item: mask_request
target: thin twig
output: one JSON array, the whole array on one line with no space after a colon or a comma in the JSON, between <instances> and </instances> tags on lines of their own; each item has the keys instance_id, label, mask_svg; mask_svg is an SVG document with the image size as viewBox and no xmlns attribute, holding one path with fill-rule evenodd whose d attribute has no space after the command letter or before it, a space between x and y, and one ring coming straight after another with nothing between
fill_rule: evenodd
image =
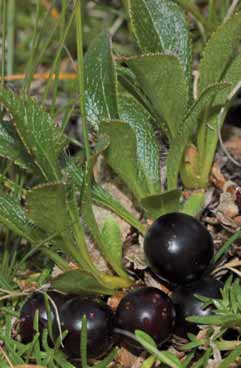
<instances>
[{"instance_id":1,"label":"thin twig","mask_svg":"<svg viewBox=\"0 0 241 368\"><path fill-rule=\"evenodd\" d=\"M225 23L227 20L228 19L232 16L235 10L235 9L239 2L239 0L233 0L233 1L230 7L229 8L229 9L226 16L224 20Z\"/></svg>"},{"instance_id":2,"label":"thin twig","mask_svg":"<svg viewBox=\"0 0 241 368\"><path fill-rule=\"evenodd\" d=\"M51 304L54 310L54 312L57 323L59 334L61 345L63 347L64 347L63 342L63 338L60 319L58 308L54 300L53 301L53 297L52 299L48 293L47 296L47 297ZM45 293L40 290L38 291L44 295Z\"/></svg>"},{"instance_id":3,"label":"thin twig","mask_svg":"<svg viewBox=\"0 0 241 368\"><path fill-rule=\"evenodd\" d=\"M77 73L60 73L57 75L54 73L52 74L48 72L44 73L35 73L32 78L36 80L49 80L50 78L54 80L57 78L59 80L75 80L77 77ZM0 80L9 81L16 81L23 80L26 78L26 74L22 73L24 74L19 74L7 75L2 78L0 76Z\"/></svg>"},{"instance_id":4,"label":"thin twig","mask_svg":"<svg viewBox=\"0 0 241 368\"><path fill-rule=\"evenodd\" d=\"M113 24L111 28L110 29L109 34L110 32L110 34L112 38L119 29L123 23L124 19L122 16L119 16Z\"/></svg>"},{"instance_id":5,"label":"thin twig","mask_svg":"<svg viewBox=\"0 0 241 368\"><path fill-rule=\"evenodd\" d=\"M234 270L239 272L239 271L234 268L237 267L241 266L241 261L237 259L235 259L231 261L227 263L226 263L223 265L213 270L212 274L215 274L222 270L227 269L229 269L233 271L234 273Z\"/></svg>"},{"instance_id":6,"label":"thin twig","mask_svg":"<svg viewBox=\"0 0 241 368\"><path fill-rule=\"evenodd\" d=\"M9 366L9 368L14 368L14 367L8 356L2 347L0 345L0 352L8 364Z\"/></svg>"}]
</instances>

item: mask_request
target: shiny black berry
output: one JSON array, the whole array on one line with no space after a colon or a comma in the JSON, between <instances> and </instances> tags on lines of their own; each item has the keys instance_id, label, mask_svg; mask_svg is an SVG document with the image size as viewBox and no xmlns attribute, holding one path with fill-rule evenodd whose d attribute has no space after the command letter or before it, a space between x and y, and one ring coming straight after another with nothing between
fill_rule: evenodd
<instances>
[{"instance_id":1,"label":"shiny black berry","mask_svg":"<svg viewBox=\"0 0 241 368\"><path fill-rule=\"evenodd\" d=\"M137 289L127 294L121 301L117 309L115 322L116 330L119 335L119 343L131 351L135 353L142 350L141 346L137 342L126 335L125 332L129 332L133 333L137 330L141 330L149 334L154 339L158 346L159 346L169 338L172 332L174 326L175 312L172 302L168 296L158 289L151 287L146 287Z\"/></svg>"},{"instance_id":2,"label":"shiny black berry","mask_svg":"<svg viewBox=\"0 0 241 368\"><path fill-rule=\"evenodd\" d=\"M191 216L181 213L171 213L158 218L152 225L145 236L144 245L144 250L151 269L160 276L169 281L178 284L183 284L199 278L208 267L212 258L214 250L212 238L210 234L200 222Z\"/></svg>"},{"instance_id":3,"label":"shiny black berry","mask_svg":"<svg viewBox=\"0 0 241 368\"><path fill-rule=\"evenodd\" d=\"M71 359L80 358L80 344L82 320L83 316L85 315L87 319L87 350L88 358L98 358L108 352L112 345L113 321L113 312L107 304L96 298L84 296L78 296L66 302L60 310L60 320L62 332L68 330L68 334L63 342L65 352ZM56 319L54 322L54 332L56 339L59 335L59 329Z\"/></svg>"},{"instance_id":4,"label":"shiny black berry","mask_svg":"<svg viewBox=\"0 0 241 368\"><path fill-rule=\"evenodd\" d=\"M176 319L175 334L182 336L186 336L187 332L198 333L198 328L196 324L185 320L187 316L207 316L211 314L213 309L211 305L210 307L204 308L204 303L195 296L198 295L216 299L221 298L221 293L220 289L223 287L223 283L217 280L210 277L208 277L199 280L188 285L181 286L174 290L171 297L175 307L176 313Z\"/></svg>"},{"instance_id":5,"label":"shiny black berry","mask_svg":"<svg viewBox=\"0 0 241 368\"><path fill-rule=\"evenodd\" d=\"M38 309L39 313L39 325L38 327L40 334L43 332L44 328L47 328L47 324L48 318L45 301L44 295L41 293L35 293L29 297L23 306L20 313L20 334L22 343L27 343L31 342L36 332L34 329L34 320L35 314ZM49 297L53 300L58 310L59 310L62 305L66 300L66 296L56 292L52 291L48 293ZM54 319L55 310L49 299L51 315L52 319Z\"/></svg>"}]
</instances>

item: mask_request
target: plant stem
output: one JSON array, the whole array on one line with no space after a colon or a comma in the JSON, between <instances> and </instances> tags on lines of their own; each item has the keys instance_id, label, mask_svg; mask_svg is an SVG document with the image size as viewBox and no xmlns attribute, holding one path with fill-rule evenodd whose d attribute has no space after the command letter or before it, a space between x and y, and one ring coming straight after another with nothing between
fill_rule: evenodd
<instances>
[{"instance_id":1,"label":"plant stem","mask_svg":"<svg viewBox=\"0 0 241 368\"><path fill-rule=\"evenodd\" d=\"M14 43L15 23L15 0L9 0L8 5L8 19L7 38L8 49L7 56L7 72L8 76L13 74L14 56Z\"/></svg>"},{"instance_id":2,"label":"plant stem","mask_svg":"<svg viewBox=\"0 0 241 368\"><path fill-rule=\"evenodd\" d=\"M39 34L38 29L39 31L40 13L40 2L38 2L36 6L36 17L33 35L32 40L32 48L28 63L27 63L25 71L26 77L26 78L23 88L22 86L22 90L25 90L27 93L29 89L32 79L33 66L34 60L36 53L37 48L39 43Z\"/></svg>"},{"instance_id":3,"label":"plant stem","mask_svg":"<svg viewBox=\"0 0 241 368\"><path fill-rule=\"evenodd\" d=\"M177 0L177 1L182 7L188 11L202 24L203 28L208 30L209 32L214 30L214 28L213 24L208 21L201 13L199 10L200 9L189 0Z\"/></svg>"},{"instance_id":4,"label":"plant stem","mask_svg":"<svg viewBox=\"0 0 241 368\"><path fill-rule=\"evenodd\" d=\"M87 118L85 106L85 87L84 66L83 43L83 24L82 7L80 1L81 0L77 0L76 8L76 35L77 49L78 71L78 79L80 95L80 107L82 122L83 137L86 157L88 162L90 156L90 148L88 138L88 133Z\"/></svg>"},{"instance_id":5,"label":"plant stem","mask_svg":"<svg viewBox=\"0 0 241 368\"><path fill-rule=\"evenodd\" d=\"M42 103L43 105L48 95L50 88L51 85L54 79L52 78L58 65L62 51L63 50L65 45L65 41L72 25L72 23L76 13L77 8L74 8L74 9L67 24L66 25L64 34L62 36L61 42L58 48L54 61L52 65L51 70L49 77L48 82L45 89L44 94L42 101Z\"/></svg>"},{"instance_id":6,"label":"plant stem","mask_svg":"<svg viewBox=\"0 0 241 368\"><path fill-rule=\"evenodd\" d=\"M64 271L69 271L70 269L70 268L67 261L66 261L60 256L55 252L48 248L44 247L42 249L41 247L41 252L52 260L58 267L59 268Z\"/></svg>"},{"instance_id":7,"label":"plant stem","mask_svg":"<svg viewBox=\"0 0 241 368\"><path fill-rule=\"evenodd\" d=\"M1 84L5 83L4 82L4 78L3 78L5 74L5 50L6 32L6 0L3 0L2 5L2 25L2 53L1 70Z\"/></svg>"},{"instance_id":8,"label":"plant stem","mask_svg":"<svg viewBox=\"0 0 241 368\"><path fill-rule=\"evenodd\" d=\"M216 264L220 259L229 249L236 240L240 239L241 235L241 230L239 230L228 239L215 255L213 259L213 260Z\"/></svg>"},{"instance_id":9,"label":"plant stem","mask_svg":"<svg viewBox=\"0 0 241 368\"><path fill-rule=\"evenodd\" d=\"M224 351L233 350L239 346L241 346L241 342L240 341L232 340L234 341L227 340L229 341L225 340L220 340L222 341L218 341L215 343L217 347L219 350Z\"/></svg>"}]
</instances>

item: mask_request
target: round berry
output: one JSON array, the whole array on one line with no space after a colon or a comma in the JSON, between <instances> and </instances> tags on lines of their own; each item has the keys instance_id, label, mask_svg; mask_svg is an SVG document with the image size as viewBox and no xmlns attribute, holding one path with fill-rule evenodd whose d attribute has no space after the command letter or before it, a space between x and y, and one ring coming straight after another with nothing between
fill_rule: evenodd
<instances>
[{"instance_id":1,"label":"round berry","mask_svg":"<svg viewBox=\"0 0 241 368\"><path fill-rule=\"evenodd\" d=\"M113 312L107 304L96 298L84 296L77 296L64 304L60 310L60 320L62 333L67 330L68 333L63 342L65 352L71 359L80 358L80 345L82 321L83 316L85 315L87 319L87 348L88 358L98 358L108 352L112 345L113 319ZM56 319L54 322L54 332L56 338L59 334L59 328Z\"/></svg>"},{"instance_id":2,"label":"round berry","mask_svg":"<svg viewBox=\"0 0 241 368\"><path fill-rule=\"evenodd\" d=\"M217 280L210 277L208 277L199 280L188 285L178 287L173 292L171 297L175 307L176 313L176 321L175 332L177 335L184 336L189 332L196 333L198 332L198 328L196 324L191 322L186 321L187 316L207 316L211 314L213 309L211 305L210 307L204 308L204 304L201 300L196 297L196 295L204 296L210 298L221 298L221 293L220 289L223 287L223 283Z\"/></svg>"},{"instance_id":3,"label":"round berry","mask_svg":"<svg viewBox=\"0 0 241 368\"><path fill-rule=\"evenodd\" d=\"M169 338L172 332L174 324L175 314L174 308L172 302L168 296L160 290L152 287L145 287L143 288L137 289L127 294L121 301L118 306L116 313L116 323L115 321L116 330L119 335L120 344L124 346L132 352L136 353L142 349L140 345L133 339L127 336L129 332L133 333L137 330L142 330L151 336L159 346Z\"/></svg>"},{"instance_id":4,"label":"round berry","mask_svg":"<svg viewBox=\"0 0 241 368\"><path fill-rule=\"evenodd\" d=\"M178 284L184 284L198 278L202 275L209 265L213 255L214 249L212 238L210 234L202 224L197 219L183 213L170 213L159 218L152 224L145 237L144 244L144 248L145 254L150 266L151 270L168 281Z\"/></svg>"},{"instance_id":5,"label":"round berry","mask_svg":"<svg viewBox=\"0 0 241 368\"><path fill-rule=\"evenodd\" d=\"M35 314L38 309L39 313L39 325L38 327L40 334L43 332L44 328L47 328L48 317L46 307L44 295L41 293L33 293L27 300L23 306L20 313L20 333L21 339L23 343L28 343L32 341L34 336L36 332L34 329L34 320ZM52 291L48 292L48 296L52 299L56 306L58 311L62 305L66 300L66 296L56 292ZM49 299L50 310L52 319L54 318L55 311L53 305Z\"/></svg>"}]
</instances>

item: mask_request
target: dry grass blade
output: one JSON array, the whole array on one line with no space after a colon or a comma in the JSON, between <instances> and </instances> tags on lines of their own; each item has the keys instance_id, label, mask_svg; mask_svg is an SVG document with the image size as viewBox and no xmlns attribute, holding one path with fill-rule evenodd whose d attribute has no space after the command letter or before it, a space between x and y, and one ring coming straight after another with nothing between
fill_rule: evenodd
<instances>
[{"instance_id":1,"label":"dry grass blade","mask_svg":"<svg viewBox=\"0 0 241 368\"><path fill-rule=\"evenodd\" d=\"M13 366L13 368L48 368L46 366L32 365L15 365L17 366Z\"/></svg>"},{"instance_id":2,"label":"dry grass blade","mask_svg":"<svg viewBox=\"0 0 241 368\"><path fill-rule=\"evenodd\" d=\"M221 266L216 268L212 273L215 274L222 270L227 269L228 269L233 272L239 275L240 277L241 275L241 271L239 271L239 270L235 268L241 266L241 261L239 259L235 259Z\"/></svg>"},{"instance_id":3,"label":"dry grass blade","mask_svg":"<svg viewBox=\"0 0 241 368\"><path fill-rule=\"evenodd\" d=\"M34 75L33 73L32 79L37 80L49 80L50 78L53 80L57 79L60 80L74 80L77 78L77 74L75 73L59 73L57 76L54 72L53 74L49 73L35 73ZM10 75L4 76L3 80L6 81L16 81L23 80L27 77L26 74L13 74L15 75ZM1 77L0 79L1 81Z\"/></svg>"},{"instance_id":4,"label":"dry grass blade","mask_svg":"<svg viewBox=\"0 0 241 368\"><path fill-rule=\"evenodd\" d=\"M10 360L8 356L2 347L0 345L0 356L1 354L9 366L9 368L14 368L14 367Z\"/></svg>"}]
</instances>

